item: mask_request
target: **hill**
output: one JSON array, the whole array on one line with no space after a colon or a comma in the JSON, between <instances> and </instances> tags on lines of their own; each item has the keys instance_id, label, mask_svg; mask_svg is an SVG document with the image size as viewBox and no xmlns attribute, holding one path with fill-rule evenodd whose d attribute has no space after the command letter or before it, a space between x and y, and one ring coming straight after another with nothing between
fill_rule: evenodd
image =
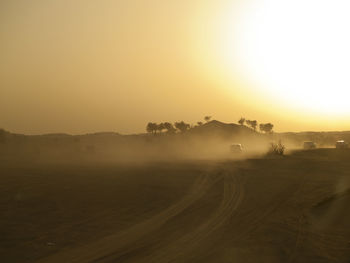
<instances>
[{"instance_id":1,"label":"hill","mask_svg":"<svg viewBox=\"0 0 350 263\"><path fill-rule=\"evenodd\" d=\"M168 160L190 158L227 158L229 155L228 146L233 143L241 143L244 148L244 152L248 154L265 153L271 141L282 140L288 149L300 148L303 141L314 141L321 147L327 147L334 146L335 141L342 139L350 142L350 132L312 132L263 134L243 125L239 125L232 123L225 123L215 120L195 126L184 132L169 133L165 132L153 134L140 134L124 135L113 132L103 132L79 135L72 135L59 133L55 134L33 135L16 134L0 129L0 158L4 158L36 160L74 160L78 159L86 161L127 161Z\"/></svg>"},{"instance_id":2,"label":"hill","mask_svg":"<svg viewBox=\"0 0 350 263\"><path fill-rule=\"evenodd\" d=\"M244 135L245 136L260 136L260 134L244 125L239 125L231 123L227 124L216 120L213 120L200 126L196 126L192 128L189 132L192 134L199 135L210 135L223 137L225 138Z\"/></svg>"},{"instance_id":3,"label":"hill","mask_svg":"<svg viewBox=\"0 0 350 263\"><path fill-rule=\"evenodd\" d=\"M0 151L1 156L16 156L22 159L29 158L29 161L46 159L55 161L62 160L71 160L82 159L90 161L97 160L104 161L111 160L124 161L128 160L137 161L197 158L223 158L229 153L228 149L230 144L235 143L241 143L245 145L246 149L255 150L256 146L262 144L266 145L266 136L258 133L245 126L233 124L228 124L214 120L199 126L195 126L184 132L168 133L123 135L113 132L105 132L81 135L57 134L33 135L28 136L24 135L17 135L7 132L3 139Z\"/></svg>"}]
</instances>

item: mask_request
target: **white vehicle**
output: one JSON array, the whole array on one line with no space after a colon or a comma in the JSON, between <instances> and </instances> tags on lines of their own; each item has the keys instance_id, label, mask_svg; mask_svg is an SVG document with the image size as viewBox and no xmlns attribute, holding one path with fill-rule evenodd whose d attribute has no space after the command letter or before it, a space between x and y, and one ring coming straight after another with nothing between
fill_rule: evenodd
<instances>
[{"instance_id":1,"label":"white vehicle","mask_svg":"<svg viewBox=\"0 0 350 263\"><path fill-rule=\"evenodd\" d=\"M244 150L243 149L241 144L232 144L230 147L231 154L232 153L240 153Z\"/></svg>"},{"instance_id":2,"label":"white vehicle","mask_svg":"<svg viewBox=\"0 0 350 263\"><path fill-rule=\"evenodd\" d=\"M303 144L303 148L306 149L315 149L316 147L316 143L315 143L312 141L305 141Z\"/></svg>"},{"instance_id":3,"label":"white vehicle","mask_svg":"<svg viewBox=\"0 0 350 263\"><path fill-rule=\"evenodd\" d=\"M340 140L338 141L337 141L335 145L337 149L341 149L348 148L348 142L347 144L344 140Z\"/></svg>"}]
</instances>

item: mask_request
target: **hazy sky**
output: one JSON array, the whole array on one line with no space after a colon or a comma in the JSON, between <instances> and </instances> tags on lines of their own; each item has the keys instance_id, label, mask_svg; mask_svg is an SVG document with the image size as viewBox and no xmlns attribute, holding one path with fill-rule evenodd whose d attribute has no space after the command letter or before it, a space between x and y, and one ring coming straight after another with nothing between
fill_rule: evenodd
<instances>
[{"instance_id":1,"label":"hazy sky","mask_svg":"<svg viewBox=\"0 0 350 263\"><path fill-rule=\"evenodd\" d=\"M241 116L261 122L274 122L277 131L324 130L339 130L350 129L350 111L344 98L349 92L338 70L325 80L320 77L324 71L329 72L329 68L320 68L312 65L320 65L319 53L328 54L328 67L343 69L344 76L348 74L349 64L342 64L344 53L334 56L322 47L310 57L310 50L314 50L321 37L327 38L323 33L305 41L308 32L300 32L299 28L304 28L305 23L296 24L292 14L280 16L282 11L291 10L290 6L278 6L277 1L247 1L250 5L242 6L242 1L215 0L113 0L1 0L0 8L0 126L10 131L31 134L55 132L82 133L101 131L117 131L123 133L143 132L148 121L184 121L194 123L209 115L226 122L236 122ZM330 9L325 5L319 11L319 21L323 20L323 11ZM336 39L344 33L340 30L333 45L348 39ZM318 28L316 23L307 30L314 33ZM292 38L293 50L285 44ZM288 27L277 27L279 19ZM329 96L336 92L341 101ZM348 28L348 20L338 22ZM304 16L305 22L310 20L310 14ZM301 61L305 56L309 57L305 63ZM340 17L336 9L333 15ZM322 83L333 85L321 87ZM344 17L350 11L345 9ZM334 32L331 27L327 32ZM335 77L339 82L332 82Z\"/></svg>"}]
</instances>

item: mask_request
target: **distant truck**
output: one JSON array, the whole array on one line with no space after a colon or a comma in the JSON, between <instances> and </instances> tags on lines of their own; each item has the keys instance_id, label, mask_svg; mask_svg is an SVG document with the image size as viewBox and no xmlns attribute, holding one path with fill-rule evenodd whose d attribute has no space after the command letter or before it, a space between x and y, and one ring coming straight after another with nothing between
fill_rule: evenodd
<instances>
[{"instance_id":1,"label":"distant truck","mask_svg":"<svg viewBox=\"0 0 350 263\"><path fill-rule=\"evenodd\" d=\"M241 144L234 144L230 145L230 152L233 153L241 153L243 150L243 148Z\"/></svg>"},{"instance_id":2,"label":"distant truck","mask_svg":"<svg viewBox=\"0 0 350 263\"><path fill-rule=\"evenodd\" d=\"M340 140L338 141L337 141L335 145L337 149L343 149L348 148L349 144L348 146L348 142L347 144L344 140Z\"/></svg>"},{"instance_id":3,"label":"distant truck","mask_svg":"<svg viewBox=\"0 0 350 263\"><path fill-rule=\"evenodd\" d=\"M315 148L317 147L315 142L311 141L305 141L303 144L303 148L307 150L313 149L317 149Z\"/></svg>"}]
</instances>

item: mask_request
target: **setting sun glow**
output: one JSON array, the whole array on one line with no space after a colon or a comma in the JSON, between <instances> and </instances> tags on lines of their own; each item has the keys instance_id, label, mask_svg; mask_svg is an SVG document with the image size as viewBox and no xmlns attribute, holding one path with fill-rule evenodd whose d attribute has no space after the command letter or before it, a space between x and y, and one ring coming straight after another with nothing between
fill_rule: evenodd
<instances>
[{"instance_id":1,"label":"setting sun glow","mask_svg":"<svg viewBox=\"0 0 350 263\"><path fill-rule=\"evenodd\" d=\"M35 134L56 132L79 133L116 130L122 133L136 133L144 131L145 123L149 121L159 122L185 120L194 124L206 114L227 122L236 122L241 117L275 123L276 131L331 130L350 130L350 108L349 104L350 94L350 2L346 0L182 0L175 1L145 0L122 1L62 0L45 1L5 0L0 2L0 106L0 127L14 132Z\"/></svg>"},{"instance_id":2,"label":"setting sun glow","mask_svg":"<svg viewBox=\"0 0 350 263\"><path fill-rule=\"evenodd\" d=\"M349 14L350 2L343 0L330 1L304 0L287 1L273 0L251 0L237 3L224 11L220 19L219 44L219 51L227 67L231 68L237 72L261 93L282 103L292 107L330 115L335 114L349 114L350 77L349 73L350 65L350 36L348 32L350 25L350 18Z\"/></svg>"}]
</instances>

